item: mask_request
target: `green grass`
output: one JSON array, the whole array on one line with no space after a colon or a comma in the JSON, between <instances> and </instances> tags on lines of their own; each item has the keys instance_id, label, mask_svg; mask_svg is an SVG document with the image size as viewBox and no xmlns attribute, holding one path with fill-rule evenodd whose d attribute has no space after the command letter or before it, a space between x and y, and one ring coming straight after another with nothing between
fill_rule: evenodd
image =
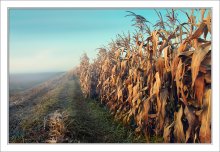
<instances>
[{"instance_id":1,"label":"green grass","mask_svg":"<svg viewBox=\"0 0 220 152\"><path fill-rule=\"evenodd\" d=\"M91 113L93 116L95 120L97 125L96 127L103 131L102 134L103 134L105 138L104 142L115 143L144 143L146 142L144 137L143 136L139 137L136 135L135 135L134 131L130 129L131 128L125 126L121 123L117 121L115 121L113 117L108 111L108 110L101 106L96 101L87 99L87 101L90 108L91 106ZM98 125L101 124L103 125Z\"/></svg>"}]
</instances>

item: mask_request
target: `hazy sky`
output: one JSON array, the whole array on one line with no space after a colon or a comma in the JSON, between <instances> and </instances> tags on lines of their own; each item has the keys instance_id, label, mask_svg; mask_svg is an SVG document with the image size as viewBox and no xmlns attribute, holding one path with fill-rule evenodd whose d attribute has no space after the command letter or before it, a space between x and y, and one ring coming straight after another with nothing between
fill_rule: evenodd
<instances>
[{"instance_id":1,"label":"hazy sky","mask_svg":"<svg viewBox=\"0 0 220 152\"><path fill-rule=\"evenodd\" d=\"M108 44L111 40L115 38L116 34L121 34L124 32L133 31L135 27L132 27L131 17L125 17L128 13L125 11L129 10L144 16L150 21L154 23L158 19L154 10L150 9L134 10L136 9L122 9L120 10L112 9L105 10L89 9L19 9L10 9L9 24L9 57L10 73L35 72L40 72L63 71L68 70L79 64L79 58L85 51L91 59L95 57L97 53L96 47L98 48Z\"/></svg>"}]
</instances>

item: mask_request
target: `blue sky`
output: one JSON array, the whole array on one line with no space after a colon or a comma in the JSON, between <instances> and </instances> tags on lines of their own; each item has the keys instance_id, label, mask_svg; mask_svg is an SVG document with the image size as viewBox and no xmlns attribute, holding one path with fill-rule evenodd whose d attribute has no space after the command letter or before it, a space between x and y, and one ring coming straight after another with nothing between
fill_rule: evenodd
<instances>
[{"instance_id":1,"label":"blue sky","mask_svg":"<svg viewBox=\"0 0 220 152\"><path fill-rule=\"evenodd\" d=\"M9 24L9 56L10 73L37 72L65 71L70 69L79 64L79 58L85 51L92 60L96 56L97 52L96 48L98 48L108 44L117 34L121 34L124 32L133 31L135 27L132 27L131 17L125 17L128 13L125 11L129 10L141 15L153 23L158 19L154 10L152 9L121 9L119 10L113 9L39 9L10 9Z\"/></svg>"}]
</instances>

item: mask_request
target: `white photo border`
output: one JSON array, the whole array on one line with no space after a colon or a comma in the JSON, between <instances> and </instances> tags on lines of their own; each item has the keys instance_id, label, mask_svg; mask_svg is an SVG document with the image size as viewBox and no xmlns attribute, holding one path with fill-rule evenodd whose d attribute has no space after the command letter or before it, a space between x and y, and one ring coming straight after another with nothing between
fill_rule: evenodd
<instances>
[{"instance_id":1,"label":"white photo border","mask_svg":"<svg viewBox=\"0 0 220 152\"><path fill-rule=\"evenodd\" d=\"M220 113L219 102L219 55L219 26L219 1L187 1L165 1L167 0L159 1L132 1L127 1L1 1L1 13L0 11L1 19L0 25L1 29L1 41L0 45L1 49L1 84L1 100L0 104L1 120L1 136L0 140L1 144L1 151L55 151L53 152L60 151L202 151L219 151L219 133L219 117ZM8 40L8 13L10 8L71 8L117 8L174 8L172 7L183 8L211 8L212 10L212 70L212 139L212 144L14 144L8 143L8 83Z\"/></svg>"}]
</instances>

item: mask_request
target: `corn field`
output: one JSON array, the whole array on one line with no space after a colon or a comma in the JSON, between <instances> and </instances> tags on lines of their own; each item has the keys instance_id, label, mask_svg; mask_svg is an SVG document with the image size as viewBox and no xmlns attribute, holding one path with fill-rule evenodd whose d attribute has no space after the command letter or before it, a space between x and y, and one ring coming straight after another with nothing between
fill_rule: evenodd
<instances>
[{"instance_id":1,"label":"corn field","mask_svg":"<svg viewBox=\"0 0 220 152\"><path fill-rule=\"evenodd\" d=\"M164 143L211 143L211 60L211 10L203 9L193 9L190 11L167 9L167 13L164 17L158 10L154 10L158 17L157 22L153 24L144 17L133 12L128 11L126 17L131 18L136 30L133 34L125 34L119 35L106 47L100 48L96 58L91 62L85 53L82 57L80 65L76 71L80 81L82 91L85 97L90 98L94 98L107 107L116 120L134 129L137 134L141 134L145 136L147 143L151 137L162 137ZM180 22L177 17L181 15L186 16L187 20Z\"/></svg>"}]
</instances>

